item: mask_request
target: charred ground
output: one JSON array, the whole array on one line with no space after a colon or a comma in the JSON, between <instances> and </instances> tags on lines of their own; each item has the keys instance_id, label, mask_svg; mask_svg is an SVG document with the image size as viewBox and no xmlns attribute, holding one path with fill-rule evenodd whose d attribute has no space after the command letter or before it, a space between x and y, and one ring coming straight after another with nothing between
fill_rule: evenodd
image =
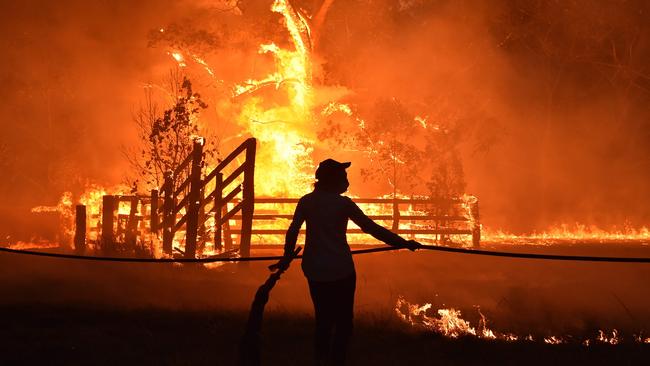
<instances>
[{"instance_id":1,"label":"charred ground","mask_svg":"<svg viewBox=\"0 0 650 366\"><path fill-rule=\"evenodd\" d=\"M545 262L479 258L450 254L400 252L357 256L358 279L356 325L351 364L555 364L637 364L649 357L650 347L633 341L633 335L650 330L650 318L646 310L650 301L644 288L650 269L643 265ZM252 296L268 273L264 263L245 265L228 264L217 268L75 262L1 254L2 308L6 316L1 335L4 358L11 364L41 364L45 359L51 364L233 364ZM307 364L311 357L312 317L306 284L297 262L272 292L264 326L264 359L267 364ZM432 302L434 309L454 307L461 310L465 319L476 325L479 318L476 305L486 317L491 330L522 335L532 334L537 341L508 343L470 338L452 340L403 323L394 313L395 300L401 295L415 303ZM648 248L637 245L583 245L547 248L530 247L526 250L573 254L620 255L650 255ZM619 331L621 343L615 346L595 343L588 347L580 344L582 339L596 337L598 329ZM566 337L570 344L550 346L540 340L551 335Z\"/></svg>"}]
</instances>

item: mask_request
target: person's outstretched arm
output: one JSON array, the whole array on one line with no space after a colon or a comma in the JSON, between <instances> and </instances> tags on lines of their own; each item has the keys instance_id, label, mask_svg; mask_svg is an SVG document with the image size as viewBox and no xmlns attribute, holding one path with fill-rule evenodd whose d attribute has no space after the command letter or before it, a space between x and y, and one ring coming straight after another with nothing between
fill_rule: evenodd
<instances>
[{"instance_id":1,"label":"person's outstretched arm","mask_svg":"<svg viewBox=\"0 0 650 366\"><path fill-rule=\"evenodd\" d=\"M363 232L369 234L375 238L391 246L407 248L411 250L414 250L418 248L420 244L412 240L407 240L378 224L368 217L363 212L352 200L348 198L348 210L350 219L358 226L360 227Z\"/></svg>"},{"instance_id":2,"label":"person's outstretched arm","mask_svg":"<svg viewBox=\"0 0 650 366\"><path fill-rule=\"evenodd\" d=\"M272 272L285 266L287 267L291 260L290 258L296 255L295 250L298 235L301 227L305 220L304 209L302 199L298 202L292 221L286 233L283 258L268 267Z\"/></svg>"},{"instance_id":3,"label":"person's outstretched arm","mask_svg":"<svg viewBox=\"0 0 650 366\"><path fill-rule=\"evenodd\" d=\"M285 240L284 253L284 257L292 255L295 248L300 229L305 220L304 205L302 198L298 203L295 210L292 221L286 233Z\"/></svg>"}]
</instances>

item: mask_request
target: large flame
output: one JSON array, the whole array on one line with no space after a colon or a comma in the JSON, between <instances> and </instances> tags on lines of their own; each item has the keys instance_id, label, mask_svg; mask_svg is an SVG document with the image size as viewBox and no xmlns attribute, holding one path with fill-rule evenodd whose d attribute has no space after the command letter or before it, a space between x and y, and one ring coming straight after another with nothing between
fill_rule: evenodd
<instances>
[{"instance_id":1,"label":"large flame","mask_svg":"<svg viewBox=\"0 0 650 366\"><path fill-rule=\"evenodd\" d=\"M234 97L246 97L239 118L239 123L260 141L260 150L258 154L258 164L261 168L256 170L256 191L259 196L294 196L302 194L308 189L312 180L311 175L306 173L314 167L311 158L313 140L314 120L312 114L314 102L311 74L312 68L309 42L309 28L306 21L300 16L286 0L276 0L272 5L271 10L282 15L293 46L293 50L282 48L273 43L259 45L259 53L272 55L276 68L274 72L258 80L249 80L242 84L236 85L233 92ZM279 96L270 101L261 96L255 94L260 88L274 87L278 93L285 93L286 99ZM277 101L286 100L284 104Z\"/></svg>"}]
</instances>

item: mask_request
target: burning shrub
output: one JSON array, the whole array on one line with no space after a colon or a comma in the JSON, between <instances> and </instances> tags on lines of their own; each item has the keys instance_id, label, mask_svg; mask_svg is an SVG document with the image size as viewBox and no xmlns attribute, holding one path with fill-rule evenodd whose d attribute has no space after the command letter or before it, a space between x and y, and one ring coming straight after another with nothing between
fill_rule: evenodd
<instances>
[{"instance_id":1,"label":"burning shrub","mask_svg":"<svg viewBox=\"0 0 650 366\"><path fill-rule=\"evenodd\" d=\"M201 98L200 94L193 91L191 81L185 76L181 76L178 71L171 71L170 76L170 96L174 99L174 104L159 114L157 105L153 100L151 90L147 89L145 93L145 103L136 114L134 118L138 128L142 145L139 154L127 154L127 158L135 170L137 178L132 182L134 193L138 190L138 184L141 179L148 188L161 187L166 173L172 171L191 153L194 139L199 138L201 131L198 122L198 118L201 111L206 109L207 105ZM207 158L215 158L218 153L216 139L209 139L208 146L204 147L203 152ZM172 177L175 183L186 177Z\"/></svg>"},{"instance_id":2,"label":"burning shrub","mask_svg":"<svg viewBox=\"0 0 650 366\"><path fill-rule=\"evenodd\" d=\"M356 119L356 123L332 118L327 121L324 128L319 133L319 138L328 141L334 145L342 145L352 150L363 153L369 159L369 164L360 170L364 179L380 183L387 182L391 189L394 198L400 194L409 195L425 193L433 197L445 197L462 195L465 187L462 165L457 149L459 141L454 134L439 126L427 123L427 118L414 115L401 101L394 98L377 100L370 119L363 119L356 117L348 105L330 105L322 113L329 117L336 111ZM428 181L421 178L429 176Z\"/></svg>"}]
</instances>

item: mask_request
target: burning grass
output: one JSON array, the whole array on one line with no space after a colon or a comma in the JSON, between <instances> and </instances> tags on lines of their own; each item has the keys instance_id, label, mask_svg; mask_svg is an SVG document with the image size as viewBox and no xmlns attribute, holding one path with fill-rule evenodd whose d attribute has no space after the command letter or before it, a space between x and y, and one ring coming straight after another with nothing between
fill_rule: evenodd
<instances>
[{"instance_id":1,"label":"burning grass","mask_svg":"<svg viewBox=\"0 0 650 366\"><path fill-rule=\"evenodd\" d=\"M566 335L534 336L530 334L523 336L510 333L500 333L487 327L488 319L477 306L477 311L480 317L477 327L472 326L469 321L463 319L461 311L453 308L439 309L434 312L430 303L422 305L410 303L402 297L399 297L395 307L395 312L399 319L415 328L434 333L450 339L469 338L476 338L486 340L494 340L508 342L542 342L550 345L573 344L580 344L586 347L602 344L617 345L623 342L643 344L650 344L650 337L643 336L643 332L622 337L617 329L609 331L598 330L597 334L590 337L586 334L580 336Z\"/></svg>"}]
</instances>

